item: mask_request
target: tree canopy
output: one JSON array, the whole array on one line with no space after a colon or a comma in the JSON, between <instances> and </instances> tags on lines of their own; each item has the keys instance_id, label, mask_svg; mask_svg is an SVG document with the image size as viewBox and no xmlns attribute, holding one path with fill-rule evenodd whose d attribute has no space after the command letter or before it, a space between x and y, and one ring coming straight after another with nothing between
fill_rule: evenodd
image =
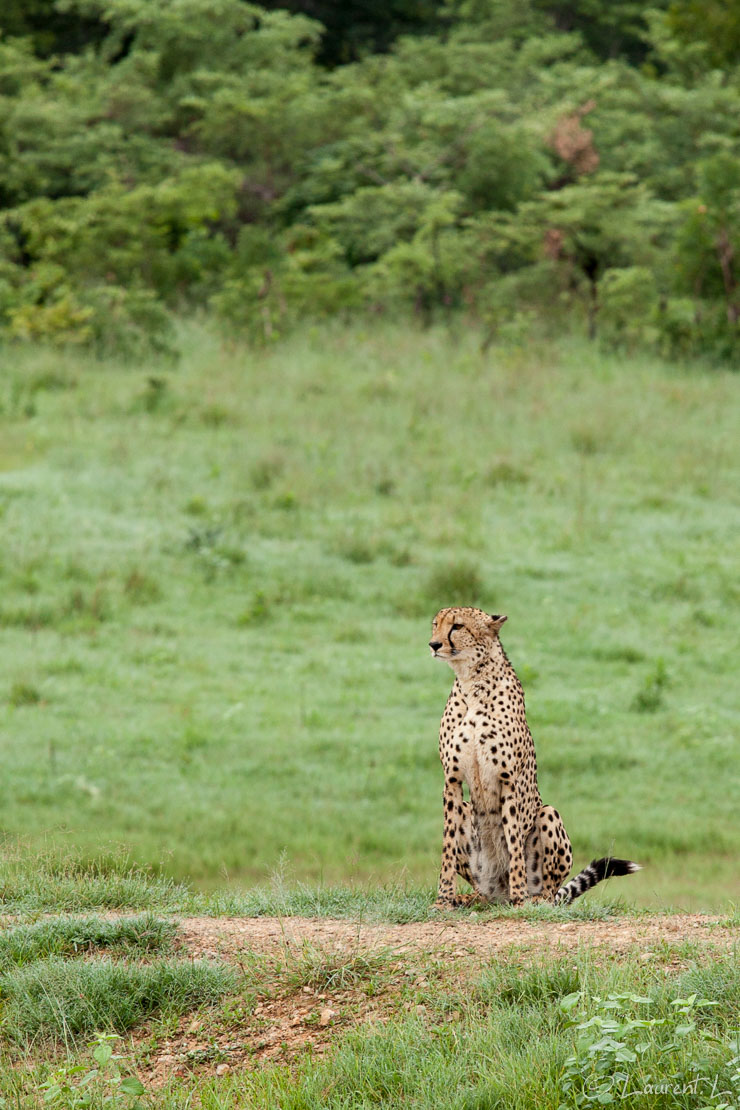
<instances>
[{"instance_id":1,"label":"tree canopy","mask_svg":"<svg viewBox=\"0 0 740 1110\"><path fill-rule=\"evenodd\" d=\"M6 335L134 350L166 342L169 314L206 305L229 327L268 342L300 317L352 311L468 312L492 331L513 319L580 326L614 344L652 344L669 353L730 356L738 348L740 216L740 52L735 5L714 0L705 19L692 0L680 0L648 10L631 0L609 4L547 0L392 0L382 5L294 3L291 10L229 0L99 0L13 1L0 14L0 327Z\"/></svg>"}]
</instances>

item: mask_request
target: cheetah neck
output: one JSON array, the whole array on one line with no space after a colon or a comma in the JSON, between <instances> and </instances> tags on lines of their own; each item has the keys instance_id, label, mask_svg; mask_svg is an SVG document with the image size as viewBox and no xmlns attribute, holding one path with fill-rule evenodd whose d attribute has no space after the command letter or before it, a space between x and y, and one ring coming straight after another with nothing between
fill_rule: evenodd
<instances>
[{"instance_id":1,"label":"cheetah neck","mask_svg":"<svg viewBox=\"0 0 740 1110\"><path fill-rule=\"evenodd\" d=\"M489 652L480 659L455 661L451 663L463 693L468 700L475 699L483 694L486 689L497 684L508 676L514 674L513 668L499 640L495 639Z\"/></svg>"}]
</instances>

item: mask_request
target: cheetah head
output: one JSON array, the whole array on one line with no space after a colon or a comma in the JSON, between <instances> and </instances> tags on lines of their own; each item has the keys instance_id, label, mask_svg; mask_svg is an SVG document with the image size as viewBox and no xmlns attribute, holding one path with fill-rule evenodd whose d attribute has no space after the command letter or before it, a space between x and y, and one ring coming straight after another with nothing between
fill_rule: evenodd
<instances>
[{"instance_id":1,"label":"cheetah head","mask_svg":"<svg viewBox=\"0 0 740 1110\"><path fill-rule=\"evenodd\" d=\"M448 662L453 669L475 662L489 652L493 641L497 638L499 630L508 617L501 615L490 615L479 609L468 607L456 607L441 609L432 622L432 638L429 644L433 656Z\"/></svg>"}]
</instances>

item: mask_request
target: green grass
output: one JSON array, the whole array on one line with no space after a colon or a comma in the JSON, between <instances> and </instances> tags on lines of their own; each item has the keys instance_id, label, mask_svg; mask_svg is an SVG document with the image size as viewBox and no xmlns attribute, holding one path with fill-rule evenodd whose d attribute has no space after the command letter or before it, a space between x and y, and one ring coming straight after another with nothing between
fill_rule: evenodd
<instances>
[{"instance_id":1,"label":"green grass","mask_svg":"<svg viewBox=\"0 0 740 1110\"><path fill-rule=\"evenodd\" d=\"M433 906L437 889L394 885L369 885L316 887L300 884L288 887L278 883L268 887L256 886L244 891L219 890L203 894L195 893L183 903L183 909L215 916L299 916L404 923L441 919ZM608 898L603 890L599 899L585 898L569 906L558 907L541 904L528 904L522 907L499 905L467 907L443 913L442 918L485 921L499 919L563 922L577 920L606 920L613 916L636 915L645 912L624 899ZM617 889L610 884L606 890L612 895Z\"/></svg>"},{"instance_id":2,"label":"green grass","mask_svg":"<svg viewBox=\"0 0 740 1110\"><path fill-rule=\"evenodd\" d=\"M126 856L116 852L96 860L82 860L73 855L66 858L59 851L34 854L15 845L11 852L6 844L6 858L0 861L0 912L21 921L34 920L39 914L66 912L70 914L93 910L122 911L141 909L185 915L229 916L300 916L403 923L437 920L439 916L433 906L436 890L407 883L335 885L288 883L283 870L278 869L268 884L241 889L229 886L205 891L175 882L134 864ZM498 918L531 921L600 920L645 912L622 898L609 897L616 889L610 882L601 890L599 898L584 899L566 908L542 905L473 907L453 911L460 919L492 920ZM77 917L32 926L38 936L63 936L75 934ZM131 942L140 926L147 935L146 922L155 920L150 914L138 919L123 919L116 927L124 931L130 926ZM98 919L91 919L92 930L105 929ZM0 932L0 964L3 940Z\"/></svg>"},{"instance_id":3,"label":"green grass","mask_svg":"<svg viewBox=\"0 0 740 1110\"><path fill-rule=\"evenodd\" d=\"M355 987L359 984L380 982L390 974L389 964L393 954L389 951L378 951L368 952L359 950L347 952L343 950L333 951L311 942L305 942L297 953L286 948L285 967L281 969L286 986L294 991L306 987L316 991L337 991ZM378 988L374 986L373 993Z\"/></svg>"},{"instance_id":4,"label":"green grass","mask_svg":"<svg viewBox=\"0 0 740 1110\"><path fill-rule=\"evenodd\" d=\"M108 949L120 955L139 954L167 951L171 948L176 928L174 924L148 914L120 919L102 919L98 917L85 917L57 918L30 925L15 926L0 932L0 970L6 970L13 965L21 966L49 956L75 956L99 949Z\"/></svg>"},{"instance_id":5,"label":"green grass","mask_svg":"<svg viewBox=\"0 0 740 1110\"><path fill-rule=\"evenodd\" d=\"M740 1096L740 953L702 949L703 936L653 949L615 953L583 946L564 954L532 955L514 947L491 958L452 959L418 950L364 950L358 945L340 950L314 943L290 946L273 958L251 954L247 943L235 971L222 964L159 957L172 941L172 926L149 915L128 919L56 918L0 933L0 1103L24 1110L50 1104L60 1108L128 1106L140 1095L143 1105L166 1109L193 1105L218 1110L238 1107L305 1110L408 1106L421 1110L514 1107L520 1110L574 1108L611 1102L642 1110L658 1105L696 1110L732 1110ZM318 1034L326 1007L331 1025L319 1039L323 1053L285 1047L277 1062L241 1056L242 1045L258 1045L267 1020L256 1004L281 1000L284 1014L304 1006L304 1027ZM185 1061L161 1086L151 1087L149 1067L185 1028L197 1031L197 1046L168 1060ZM528 920L553 920L546 907L529 907ZM213 1078L214 1061L229 1061L225 1073ZM656 1084L669 1085L669 1094L656 1104ZM355 1016L370 1004L375 1020ZM116 960L91 953L107 946Z\"/></svg>"},{"instance_id":6,"label":"green grass","mask_svg":"<svg viewBox=\"0 0 740 1110\"><path fill-rule=\"evenodd\" d=\"M118 849L90 858L60 846L49 846L48 840L33 851L26 842L6 840L0 852L0 912L7 914L33 915L43 912L77 912L93 909L125 910L130 909L146 909L169 910L182 905L191 896L186 887L132 862L126 853Z\"/></svg>"},{"instance_id":7,"label":"green grass","mask_svg":"<svg viewBox=\"0 0 740 1110\"><path fill-rule=\"evenodd\" d=\"M81 1035L104 1031L125 1031L155 1013L176 1014L219 999L235 987L235 976L227 966L205 961L181 961L156 959L150 962L129 961L124 963L102 958L86 961L50 956L3 974L0 979L3 1002L3 1036L9 1040L26 1046L38 1039L66 1044Z\"/></svg>"},{"instance_id":8,"label":"green grass","mask_svg":"<svg viewBox=\"0 0 740 1110\"><path fill-rule=\"evenodd\" d=\"M389 964L380 965L382 954L369 966L312 958L301 966L322 974L296 977L294 968L286 968L282 981L269 978L270 991L301 990L306 982L341 1012L349 988L373 999L377 988L388 1007L384 1020L351 1028L336 1027L323 1057L307 1051L288 1061L236 1068L217 1078L201 1075L173 1077L151 1095L152 1105L168 1110L193 1105L215 1110L237 1107L258 1110L344 1110L349 1108L409 1106L419 1110L490 1110L495 1107L554 1110L606 1104L623 1105L630 1110L648 1110L657 1106L693 1110L736 1106L740 1090L736 1020L740 989L740 965L736 956L667 975L664 966L624 955L616 959L583 950L530 963L492 961L458 984L435 963L418 959L404 971ZM0 1077L0 1094L17 1099L12 1105L29 1106L49 1070L38 1064L21 1076L9 1070ZM130 1048L122 1045L122 1067L133 1068L134 1057ZM351 975L334 981L324 973L350 969ZM93 1097L106 1093L103 1082L88 1086ZM234 1000L225 1001L230 1013L237 1013ZM59 1106L78 1105L69 1098Z\"/></svg>"},{"instance_id":9,"label":"green grass","mask_svg":"<svg viewBox=\"0 0 740 1110\"><path fill-rule=\"evenodd\" d=\"M0 800L5 834L38 849L56 845L92 869L108 845L127 844L130 862L247 901L286 855L290 887L430 890L435 882L441 836L441 776L436 749L437 725L453 675L428 657L429 620L441 605L470 600L508 614L504 644L523 681L538 753L542 794L563 813L579 865L610 852L639 860L646 870L620 883L617 895L640 905L714 909L739 898L736 637L740 592L736 548L740 463L736 432L737 374L609 355L575 342L481 351L475 332L420 331L380 322L371 329L312 328L265 352L225 346L200 324L184 328L179 367L102 365L77 352L5 347L0 374L0 648L7 663L0 691ZM6 905L40 905L47 893L15 886L4 878ZM109 882L90 890L90 908L113 896ZM64 875L47 898L67 907ZM123 876L112 904L127 904Z\"/></svg>"}]
</instances>

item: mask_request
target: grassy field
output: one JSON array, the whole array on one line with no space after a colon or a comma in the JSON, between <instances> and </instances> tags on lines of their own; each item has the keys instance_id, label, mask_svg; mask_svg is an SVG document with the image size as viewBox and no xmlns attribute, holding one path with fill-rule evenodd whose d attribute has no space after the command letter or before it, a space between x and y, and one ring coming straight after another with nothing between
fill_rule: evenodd
<instances>
[{"instance_id":1,"label":"grassy field","mask_svg":"<svg viewBox=\"0 0 740 1110\"><path fill-rule=\"evenodd\" d=\"M717 909L740 897L737 643L740 456L737 433L738 375L610 355L578 343L502 345L481 355L479 335L378 324L365 329L313 328L265 352L227 347L205 326L183 327L180 365L122 366L44 349L6 348L0 354L0 644L5 662L0 683L1 827L14 851L58 850L101 867L126 844L132 859L208 889L246 888L281 870L284 881L367 890L389 882L429 893L435 882L441 836L441 783L435 732L453 674L428 656L430 618L442 604L477 603L510 616L501 638L525 686L544 799L563 813L579 865L608 851L640 860L646 870L619 885L618 894L641 906Z\"/></svg>"}]
</instances>

